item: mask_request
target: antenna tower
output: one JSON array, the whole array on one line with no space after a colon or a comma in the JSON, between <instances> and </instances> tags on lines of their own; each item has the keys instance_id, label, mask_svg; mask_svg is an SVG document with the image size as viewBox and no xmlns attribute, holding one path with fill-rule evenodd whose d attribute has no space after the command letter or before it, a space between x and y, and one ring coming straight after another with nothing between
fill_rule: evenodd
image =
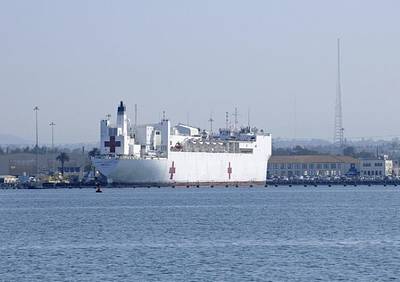
<instances>
[{"instance_id":1,"label":"antenna tower","mask_svg":"<svg viewBox=\"0 0 400 282\"><path fill-rule=\"evenodd\" d=\"M344 145L344 130L343 126L342 107L342 103L341 82L341 67L340 62L341 64L340 55L340 40L338 37L337 42L337 82L336 97L335 108L334 129L334 143L336 146L343 147Z\"/></svg>"}]
</instances>

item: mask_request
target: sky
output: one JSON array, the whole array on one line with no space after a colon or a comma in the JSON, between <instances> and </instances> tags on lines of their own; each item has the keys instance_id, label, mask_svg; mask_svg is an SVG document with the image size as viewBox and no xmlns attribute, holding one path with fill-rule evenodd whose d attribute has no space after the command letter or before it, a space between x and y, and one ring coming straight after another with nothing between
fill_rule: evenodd
<instances>
[{"instance_id":1,"label":"sky","mask_svg":"<svg viewBox=\"0 0 400 282\"><path fill-rule=\"evenodd\" d=\"M338 0L332 1L287 0L263 1L204 0L200 1L108 1L96 0L42 1L0 0L0 134L11 134L30 140L35 140L34 106L39 106L39 139L41 143L49 143L51 139L50 121L55 123L55 143L93 142L99 140L99 121L110 112L115 119L117 105L121 99L127 104L128 116L133 117L134 104L138 104L138 123L157 122L163 110L173 123L189 121L193 125L208 129L211 112L215 121L214 128L225 126L225 112L233 113L238 107L240 123L246 125L249 110L251 124L272 133L273 137L294 138L320 138L332 140L337 76L336 39L341 38L343 114L345 134L348 138L359 137L400 135L400 34L399 1Z\"/></svg>"}]
</instances>

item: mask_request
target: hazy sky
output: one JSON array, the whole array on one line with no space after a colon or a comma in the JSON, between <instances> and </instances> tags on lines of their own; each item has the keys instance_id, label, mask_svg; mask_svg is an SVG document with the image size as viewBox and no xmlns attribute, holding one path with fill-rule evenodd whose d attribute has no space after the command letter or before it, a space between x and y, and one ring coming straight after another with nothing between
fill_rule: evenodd
<instances>
[{"instance_id":1,"label":"hazy sky","mask_svg":"<svg viewBox=\"0 0 400 282\"><path fill-rule=\"evenodd\" d=\"M40 106L40 142L50 142L50 120L56 123L56 142L98 141L99 120L110 112L115 119L117 103L122 99L127 103L129 115L133 116L133 105L137 102L139 109L139 122L157 122L163 109L172 122L186 122L188 114L190 122L202 128L208 128L210 111L214 112L215 126L223 126L226 111L232 112L237 105L243 125L247 123L247 109L251 108L251 123L269 131L276 137L314 137L332 139L334 107L336 87L336 38L340 36L342 43L342 68L343 108L345 135L354 137L400 135L400 1L338 1L287 1L283 0L271 1L171 1L82 1L38 1L0 0L0 133L16 135L34 141L34 105Z\"/></svg>"}]
</instances>

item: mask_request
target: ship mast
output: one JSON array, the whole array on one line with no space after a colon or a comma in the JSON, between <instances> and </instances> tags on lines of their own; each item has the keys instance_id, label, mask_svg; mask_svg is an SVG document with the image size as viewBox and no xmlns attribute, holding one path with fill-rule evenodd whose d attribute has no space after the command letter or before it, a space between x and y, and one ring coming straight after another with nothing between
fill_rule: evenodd
<instances>
[{"instance_id":1,"label":"ship mast","mask_svg":"<svg viewBox=\"0 0 400 282\"><path fill-rule=\"evenodd\" d=\"M212 113L211 111L210 117L208 121L210 122L210 137L213 133L213 125L214 119L212 117Z\"/></svg>"},{"instance_id":2,"label":"ship mast","mask_svg":"<svg viewBox=\"0 0 400 282\"><path fill-rule=\"evenodd\" d=\"M138 109L137 108L137 104L135 104L134 107L134 127L135 131L137 127L137 113Z\"/></svg>"},{"instance_id":3,"label":"ship mast","mask_svg":"<svg viewBox=\"0 0 400 282\"><path fill-rule=\"evenodd\" d=\"M234 131L238 130L237 129L238 123L238 111L236 107L235 106L234 119Z\"/></svg>"},{"instance_id":4,"label":"ship mast","mask_svg":"<svg viewBox=\"0 0 400 282\"><path fill-rule=\"evenodd\" d=\"M226 112L225 115L226 129L229 130L230 129L229 126L229 112Z\"/></svg>"}]
</instances>

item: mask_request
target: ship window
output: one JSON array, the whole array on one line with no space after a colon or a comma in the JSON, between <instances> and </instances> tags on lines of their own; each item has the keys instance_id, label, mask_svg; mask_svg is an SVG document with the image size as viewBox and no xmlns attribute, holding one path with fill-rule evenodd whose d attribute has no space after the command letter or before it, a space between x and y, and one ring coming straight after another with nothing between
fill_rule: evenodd
<instances>
[{"instance_id":1,"label":"ship window","mask_svg":"<svg viewBox=\"0 0 400 282\"><path fill-rule=\"evenodd\" d=\"M158 131L157 130L155 134L157 135L160 135L160 132Z\"/></svg>"}]
</instances>

